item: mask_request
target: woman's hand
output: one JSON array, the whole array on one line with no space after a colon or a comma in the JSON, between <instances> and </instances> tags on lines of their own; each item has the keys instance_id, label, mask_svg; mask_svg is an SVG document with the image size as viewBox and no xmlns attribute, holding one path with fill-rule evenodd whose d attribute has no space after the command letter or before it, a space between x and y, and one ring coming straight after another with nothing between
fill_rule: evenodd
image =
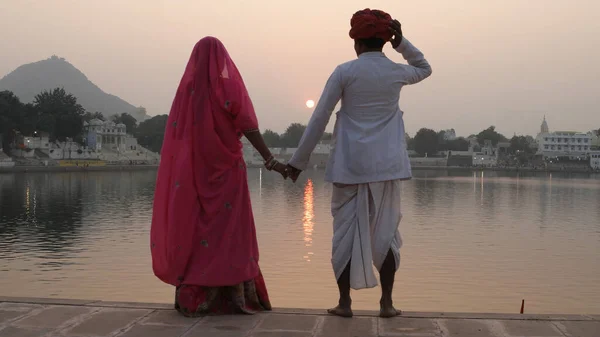
<instances>
[{"instance_id":1,"label":"woman's hand","mask_svg":"<svg viewBox=\"0 0 600 337\"><path fill-rule=\"evenodd\" d=\"M281 174L284 179L284 180L288 178L288 173L287 166L278 162L276 162L272 168L272 170L277 172Z\"/></svg>"}]
</instances>

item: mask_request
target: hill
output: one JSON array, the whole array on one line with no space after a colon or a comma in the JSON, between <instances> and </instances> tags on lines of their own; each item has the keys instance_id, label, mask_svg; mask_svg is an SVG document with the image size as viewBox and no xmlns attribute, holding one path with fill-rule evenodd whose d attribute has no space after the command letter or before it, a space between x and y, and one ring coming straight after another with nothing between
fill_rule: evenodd
<instances>
[{"instance_id":1,"label":"hill","mask_svg":"<svg viewBox=\"0 0 600 337\"><path fill-rule=\"evenodd\" d=\"M79 103L89 112L101 112L108 117L114 114L126 112L134 116L140 122L148 118L143 108L138 108L117 96L106 93L91 81L79 70L63 58L53 56L48 59L20 66L12 72L0 79L0 91L5 90L12 91L23 102L27 103L32 102L35 96L44 90L49 90L60 87L77 97Z\"/></svg>"}]
</instances>

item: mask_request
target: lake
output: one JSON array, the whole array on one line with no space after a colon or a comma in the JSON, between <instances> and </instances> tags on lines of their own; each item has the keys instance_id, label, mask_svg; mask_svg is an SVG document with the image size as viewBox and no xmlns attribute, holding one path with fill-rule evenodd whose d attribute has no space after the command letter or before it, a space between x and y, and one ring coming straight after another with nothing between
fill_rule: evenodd
<instances>
[{"instance_id":1,"label":"lake","mask_svg":"<svg viewBox=\"0 0 600 337\"><path fill-rule=\"evenodd\" d=\"M413 311L495 312L518 313L523 298L526 313L600 313L600 176L574 176L542 173L521 175L497 172L416 171L414 179L403 184L403 218L400 229L404 241L401 266L396 278L394 297L398 308ZM149 249L149 232L156 170L127 172L99 172L0 174L0 295L171 303L174 289L160 282L152 273ZM331 186L323 181L325 172L317 170L307 171L295 185L261 169L248 169L249 181L261 253L260 263L274 307L327 308L337 303L337 289L330 263L332 229L330 209ZM379 288L353 292L354 309L378 309Z\"/></svg>"}]
</instances>

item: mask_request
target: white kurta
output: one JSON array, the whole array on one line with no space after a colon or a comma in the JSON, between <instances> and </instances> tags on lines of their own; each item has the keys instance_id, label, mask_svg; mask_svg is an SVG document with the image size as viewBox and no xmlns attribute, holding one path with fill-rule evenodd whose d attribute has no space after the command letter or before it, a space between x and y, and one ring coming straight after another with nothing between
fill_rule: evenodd
<instances>
[{"instance_id":1,"label":"white kurta","mask_svg":"<svg viewBox=\"0 0 600 337\"><path fill-rule=\"evenodd\" d=\"M311 154L321 138L337 103L341 100L341 108L337 115L333 138L333 145L326 169L326 181L348 184L353 184L411 178L411 169L406 146L403 114L399 106L400 91L403 86L420 82L431 74L432 70L422 53L404 38L397 49L409 63L408 65L395 63L380 52L363 53L356 59L338 66L328 80L320 99L297 149L289 163L296 168L303 170L307 168Z\"/></svg>"},{"instance_id":2,"label":"white kurta","mask_svg":"<svg viewBox=\"0 0 600 337\"><path fill-rule=\"evenodd\" d=\"M400 205L400 180L411 179L411 168L406 146L403 114L399 106L400 91L403 86L420 82L431 74L432 70L422 53L405 38L395 51L400 52L409 64L397 64L380 52L363 53L357 59L338 66L330 77L297 149L288 164L302 170L307 168L311 154L321 138L337 103L341 100L341 108L337 115L333 138L333 145L326 169L326 181L334 183L332 199L332 214L334 218L334 229L332 262L337 280L350 260L350 284L353 289L371 288L378 284L373 269L373 264L379 270L391 248L398 268L400 261L399 251L402 241L398 228L402 215Z\"/></svg>"}]
</instances>

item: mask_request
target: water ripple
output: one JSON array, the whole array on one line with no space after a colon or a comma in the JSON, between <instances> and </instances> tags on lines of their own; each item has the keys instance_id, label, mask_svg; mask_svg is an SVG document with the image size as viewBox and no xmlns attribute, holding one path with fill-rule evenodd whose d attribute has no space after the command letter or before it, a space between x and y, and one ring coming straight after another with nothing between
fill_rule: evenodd
<instances>
[{"instance_id":1,"label":"water ripple","mask_svg":"<svg viewBox=\"0 0 600 337\"><path fill-rule=\"evenodd\" d=\"M600 181L597 177L539 174L514 175L498 172L460 173L417 171L414 179L403 184L403 217L400 227L404 242L401 267L396 280L395 299L406 310L504 312L517 312L522 298L526 298L529 312L554 313L600 313L600 262ZM148 244L155 171L142 172L119 172L0 174L0 295L79 298L124 301L171 302L173 289L157 280L152 273ZM274 174L249 169L249 182L261 254L261 265L275 306L325 308L335 303L337 290L330 262L332 229L330 208L331 186L323 182L322 171L306 171L297 184L282 181ZM377 308L378 288L353 293L355 308L372 309Z\"/></svg>"}]
</instances>

